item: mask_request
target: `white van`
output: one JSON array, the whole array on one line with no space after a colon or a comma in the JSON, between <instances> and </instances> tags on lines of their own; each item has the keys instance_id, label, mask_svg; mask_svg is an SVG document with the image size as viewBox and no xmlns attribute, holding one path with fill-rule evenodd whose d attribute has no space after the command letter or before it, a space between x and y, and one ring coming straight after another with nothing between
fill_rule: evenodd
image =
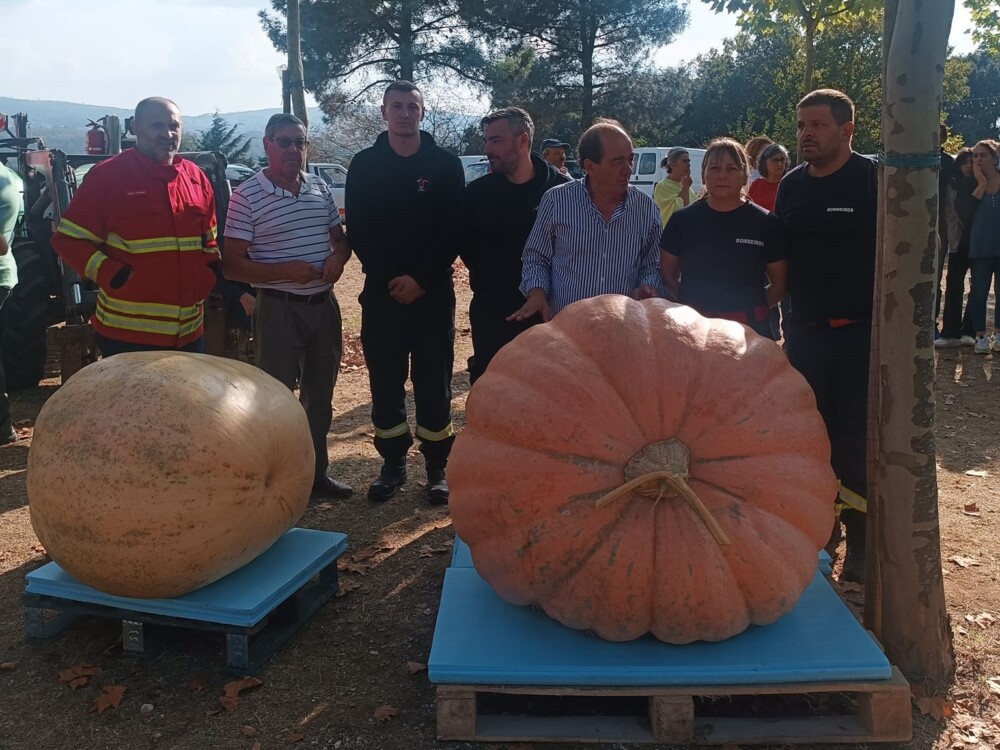
<instances>
[{"instance_id":1,"label":"white van","mask_svg":"<svg viewBox=\"0 0 1000 750\"><path fill-rule=\"evenodd\" d=\"M486 155L465 155L460 157L465 174L465 181L467 184L490 172L490 165Z\"/></svg>"},{"instance_id":2,"label":"white van","mask_svg":"<svg viewBox=\"0 0 1000 750\"><path fill-rule=\"evenodd\" d=\"M630 183L652 197L655 184L668 176L665 167L661 168L660 163L672 147L640 147L634 149L632 172ZM703 187L701 172L705 149L691 148L688 150L691 161L691 168L692 188L696 194L700 194Z\"/></svg>"},{"instance_id":3,"label":"white van","mask_svg":"<svg viewBox=\"0 0 1000 750\"><path fill-rule=\"evenodd\" d=\"M307 169L309 173L319 176L328 184L343 220L345 216L345 209L344 202L347 174L347 169L340 164L332 163L309 163Z\"/></svg>"}]
</instances>

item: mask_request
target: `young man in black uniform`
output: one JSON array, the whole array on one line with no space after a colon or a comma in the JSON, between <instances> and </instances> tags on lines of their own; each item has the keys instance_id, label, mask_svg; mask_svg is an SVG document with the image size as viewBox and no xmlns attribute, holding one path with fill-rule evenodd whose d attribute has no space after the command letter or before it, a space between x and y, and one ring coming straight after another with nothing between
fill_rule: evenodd
<instances>
[{"instance_id":1,"label":"young man in black uniform","mask_svg":"<svg viewBox=\"0 0 1000 750\"><path fill-rule=\"evenodd\" d=\"M383 98L382 115L388 126L372 146L356 155L348 175L345 200L347 214L351 216L348 238L363 267L366 281L359 299L362 307L361 339L369 375L376 448L384 461L379 477L369 487L368 496L373 502L390 499L406 479L406 454L413 441L407 420L404 383L410 373L416 408L416 430L426 462L429 502L443 505L449 500L445 469L454 434L450 411L454 340L455 297L452 280L452 264L458 253L454 239L454 214L465 182L460 159L435 145L433 137L419 128L424 115L423 95L413 83L399 80L388 87Z\"/></svg>"},{"instance_id":2,"label":"young man in black uniform","mask_svg":"<svg viewBox=\"0 0 1000 750\"><path fill-rule=\"evenodd\" d=\"M866 468L867 397L876 249L877 171L874 163L851 150L855 105L846 95L830 88L810 92L797 106L797 142L805 162L784 177L778 189L775 212L783 222L788 256L791 310L785 330L786 349L790 362L805 376L815 392L818 408L826 423L832 449L832 465L844 488L864 497L867 491ZM865 515L857 510L845 507L841 515L848 541L842 576L843 580L865 581Z\"/></svg>"},{"instance_id":3,"label":"young man in black uniform","mask_svg":"<svg viewBox=\"0 0 1000 750\"><path fill-rule=\"evenodd\" d=\"M550 188L572 180L530 150L534 132L533 121L523 109L513 107L493 112L482 119L486 155L493 171L472 182L464 191L461 203L461 256L469 271L473 297L469 308L474 353L469 362L470 381L475 383L498 351L520 333L542 320L537 314L525 321L514 321L507 319L525 303L519 288L522 273L521 254L533 226L541 197Z\"/></svg>"}]
</instances>

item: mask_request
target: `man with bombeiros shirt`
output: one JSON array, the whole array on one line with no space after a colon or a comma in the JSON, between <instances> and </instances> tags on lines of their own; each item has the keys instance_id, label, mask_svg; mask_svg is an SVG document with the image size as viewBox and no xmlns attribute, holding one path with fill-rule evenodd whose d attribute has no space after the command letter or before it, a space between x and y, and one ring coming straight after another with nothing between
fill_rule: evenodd
<instances>
[{"instance_id":1,"label":"man with bombeiros shirt","mask_svg":"<svg viewBox=\"0 0 1000 750\"><path fill-rule=\"evenodd\" d=\"M783 328L789 360L812 385L831 443L831 463L843 487L840 496L847 504L840 517L846 531L847 549L841 579L864 582L866 526L861 499L867 495L866 448L868 377L876 251L877 169L872 161L852 151L854 104L843 92L823 88L807 95L797 104L797 143L805 162L787 174L778 187L775 212L783 222L789 263L789 290L792 309Z\"/></svg>"},{"instance_id":2,"label":"man with bombeiros shirt","mask_svg":"<svg viewBox=\"0 0 1000 750\"><path fill-rule=\"evenodd\" d=\"M554 166L531 152L534 130L532 119L524 109L512 107L490 113L481 120L485 150L492 172L470 183L463 193L459 215L462 223L460 256L470 272L470 285L473 293L469 312L474 353L469 362L470 381L474 383L483 373L497 352L524 330L542 321L539 313L523 321L509 319L525 302L519 288L522 272L521 254L533 226L541 197L549 188L572 181Z\"/></svg>"},{"instance_id":3,"label":"man with bombeiros shirt","mask_svg":"<svg viewBox=\"0 0 1000 750\"><path fill-rule=\"evenodd\" d=\"M464 171L459 159L436 145L431 135L419 129L425 113L422 92L410 81L396 81L388 86L383 96L382 115L388 130L379 135L374 145L355 156L348 174L345 201L349 224L347 238L363 266L366 281L359 299L362 309L361 341L369 375L376 449L384 460L379 476L369 487L368 498L373 501L389 500L406 480L406 454L413 441L407 419L404 387L408 374L412 382L416 413L416 437L420 440L427 471L427 499L433 504L447 504L449 492L444 472L454 435L451 412L455 301L451 267L458 253L455 241L455 213L464 184Z\"/></svg>"}]
</instances>

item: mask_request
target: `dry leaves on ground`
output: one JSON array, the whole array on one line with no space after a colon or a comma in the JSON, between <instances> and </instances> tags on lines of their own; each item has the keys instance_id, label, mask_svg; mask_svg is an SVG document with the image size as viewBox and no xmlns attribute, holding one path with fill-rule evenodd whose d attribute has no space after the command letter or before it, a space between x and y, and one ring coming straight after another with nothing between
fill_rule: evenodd
<instances>
[{"instance_id":1,"label":"dry leaves on ground","mask_svg":"<svg viewBox=\"0 0 1000 750\"><path fill-rule=\"evenodd\" d=\"M971 469L964 472L964 474L968 476L979 477L988 477L989 475L988 471L982 470Z\"/></svg>"},{"instance_id":2,"label":"dry leaves on ground","mask_svg":"<svg viewBox=\"0 0 1000 750\"><path fill-rule=\"evenodd\" d=\"M387 705L383 705L376 708L374 712L374 717L376 720L384 722L399 714L399 710L393 706Z\"/></svg>"},{"instance_id":3,"label":"dry leaves on ground","mask_svg":"<svg viewBox=\"0 0 1000 750\"><path fill-rule=\"evenodd\" d=\"M101 667L83 664L80 664L61 671L57 674L60 681L66 684L73 690L86 685L92 677L100 675L103 671Z\"/></svg>"},{"instance_id":4,"label":"dry leaves on ground","mask_svg":"<svg viewBox=\"0 0 1000 750\"><path fill-rule=\"evenodd\" d=\"M262 685L262 681L254 677L249 676L239 680L228 682L224 687L224 695L219 697L219 702L228 714L235 711L238 705L238 699L240 694L245 691L256 688Z\"/></svg>"},{"instance_id":5,"label":"dry leaves on ground","mask_svg":"<svg viewBox=\"0 0 1000 750\"><path fill-rule=\"evenodd\" d=\"M444 554L450 552L452 547L452 541L450 540L437 547L433 547L429 545L423 545L420 549L418 556L422 558L428 558L438 554Z\"/></svg>"},{"instance_id":6,"label":"dry leaves on ground","mask_svg":"<svg viewBox=\"0 0 1000 750\"><path fill-rule=\"evenodd\" d=\"M991 677L986 679L987 686L990 692L997 695L1000 695L1000 677Z\"/></svg>"},{"instance_id":7,"label":"dry leaves on ground","mask_svg":"<svg viewBox=\"0 0 1000 750\"><path fill-rule=\"evenodd\" d=\"M324 702L318 704L305 716L299 721L298 725L302 727L307 725L315 719L328 708L328 704Z\"/></svg>"},{"instance_id":8,"label":"dry leaves on ground","mask_svg":"<svg viewBox=\"0 0 1000 750\"><path fill-rule=\"evenodd\" d=\"M207 689L208 685L204 676L200 674L197 674L192 677L186 688L190 691L198 693L202 692Z\"/></svg>"},{"instance_id":9,"label":"dry leaves on ground","mask_svg":"<svg viewBox=\"0 0 1000 750\"><path fill-rule=\"evenodd\" d=\"M427 670L427 664L410 661L407 661L406 666L407 672L412 676L420 673Z\"/></svg>"},{"instance_id":10,"label":"dry leaves on ground","mask_svg":"<svg viewBox=\"0 0 1000 750\"><path fill-rule=\"evenodd\" d=\"M916 697L915 702L922 715L929 715L935 720L940 721L951 716L953 712L953 705L951 701L945 698L937 696Z\"/></svg>"},{"instance_id":11,"label":"dry leaves on ground","mask_svg":"<svg viewBox=\"0 0 1000 750\"><path fill-rule=\"evenodd\" d=\"M959 566L959 567L966 568L973 566L981 566L981 562L973 558L960 555L956 555L948 559L953 562Z\"/></svg>"},{"instance_id":12,"label":"dry leaves on ground","mask_svg":"<svg viewBox=\"0 0 1000 750\"><path fill-rule=\"evenodd\" d=\"M346 580L340 582L338 590L335 595L337 598L342 597L352 591L359 589L361 586L360 582Z\"/></svg>"},{"instance_id":13,"label":"dry leaves on ground","mask_svg":"<svg viewBox=\"0 0 1000 750\"><path fill-rule=\"evenodd\" d=\"M255 727L248 725L244 725L240 730L243 735L247 737L251 737L257 734L257 730Z\"/></svg>"},{"instance_id":14,"label":"dry leaves on ground","mask_svg":"<svg viewBox=\"0 0 1000 750\"><path fill-rule=\"evenodd\" d=\"M2 662L0 665L0 671L14 671L16 668L16 662Z\"/></svg>"},{"instance_id":15,"label":"dry leaves on ground","mask_svg":"<svg viewBox=\"0 0 1000 750\"><path fill-rule=\"evenodd\" d=\"M988 612L984 612L977 614L967 614L964 619L969 622L977 625L984 630L991 626L995 623L995 618Z\"/></svg>"},{"instance_id":16,"label":"dry leaves on ground","mask_svg":"<svg viewBox=\"0 0 1000 750\"><path fill-rule=\"evenodd\" d=\"M94 700L89 709L89 713L103 714L106 709L119 707L126 691L126 687L115 685L107 685L103 687L103 692Z\"/></svg>"},{"instance_id":17,"label":"dry leaves on ground","mask_svg":"<svg viewBox=\"0 0 1000 750\"><path fill-rule=\"evenodd\" d=\"M295 732L288 735L285 740L284 744L289 745L297 743L301 741L305 738L305 735Z\"/></svg>"}]
</instances>

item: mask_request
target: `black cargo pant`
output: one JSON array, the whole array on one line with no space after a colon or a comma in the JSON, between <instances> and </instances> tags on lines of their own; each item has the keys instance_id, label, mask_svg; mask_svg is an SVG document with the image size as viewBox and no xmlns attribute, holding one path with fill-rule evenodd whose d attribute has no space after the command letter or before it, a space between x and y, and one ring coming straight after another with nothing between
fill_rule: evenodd
<instances>
[{"instance_id":1,"label":"black cargo pant","mask_svg":"<svg viewBox=\"0 0 1000 750\"><path fill-rule=\"evenodd\" d=\"M470 378L470 384L475 382L484 372L495 355L518 335L529 328L541 322L541 316L537 314L525 321L506 321L507 317L519 309L524 303L524 297L513 300L498 299L475 294L470 304L470 321L473 346L473 355L468 362Z\"/></svg>"},{"instance_id":2,"label":"black cargo pant","mask_svg":"<svg viewBox=\"0 0 1000 750\"><path fill-rule=\"evenodd\" d=\"M367 283L359 299L362 309L361 341L369 376L376 450L388 462L402 462L413 441L407 420L405 386L408 373L412 382L416 414L416 436L421 442L420 450L430 468L444 468L454 439L454 430L451 418L452 379L455 329L455 294L449 278L448 284L432 290L411 304L405 305L393 300L384 286Z\"/></svg>"},{"instance_id":3,"label":"black cargo pant","mask_svg":"<svg viewBox=\"0 0 1000 750\"><path fill-rule=\"evenodd\" d=\"M869 320L837 328L801 326L793 320L785 327L786 351L789 361L806 379L814 391L819 411L824 420L831 444L831 464L842 485L867 498L867 409L871 327ZM846 508L841 517L848 529L864 524L864 514Z\"/></svg>"},{"instance_id":4,"label":"black cargo pant","mask_svg":"<svg viewBox=\"0 0 1000 750\"><path fill-rule=\"evenodd\" d=\"M267 295L261 289L257 296L252 318L256 366L291 389L299 388L299 399L306 412L315 453L315 479L325 478L329 463L327 441L332 419L332 398L342 355L342 323L339 305L331 294L312 296L311 302L290 295L284 299Z\"/></svg>"}]
</instances>

